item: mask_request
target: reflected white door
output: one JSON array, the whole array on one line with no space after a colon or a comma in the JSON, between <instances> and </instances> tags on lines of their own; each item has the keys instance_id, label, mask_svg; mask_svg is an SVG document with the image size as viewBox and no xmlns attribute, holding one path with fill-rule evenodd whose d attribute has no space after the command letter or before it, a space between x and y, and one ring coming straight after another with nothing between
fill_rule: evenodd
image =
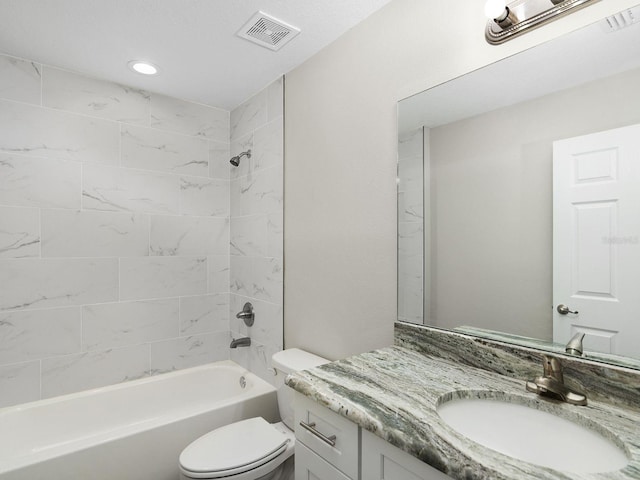
<instances>
[{"instance_id":1,"label":"reflected white door","mask_svg":"<svg viewBox=\"0 0 640 480\"><path fill-rule=\"evenodd\" d=\"M612 130L554 142L553 169L554 194L553 205L553 315L553 338L555 342L565 343L577 332L585 333L584 350L640 357L640 124ZM557 310L560 303L577 312L561 315Z\"/></svg>"}]
</instances>

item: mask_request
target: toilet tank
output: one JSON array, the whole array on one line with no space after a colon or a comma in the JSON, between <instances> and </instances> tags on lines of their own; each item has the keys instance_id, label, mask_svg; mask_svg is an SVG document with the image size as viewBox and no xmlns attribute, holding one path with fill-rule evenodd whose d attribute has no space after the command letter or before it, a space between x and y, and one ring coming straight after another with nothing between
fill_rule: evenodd
<instances>
[{"instance_id":1,"label":"toilet tank","mask_svg":"<svg viewBox=\"0 0 640 480\"><path fill-rule=\"evenodd\" d=\"M308 369L331 362L329 360L296 348L291 348L275 353L272 357L272 366L276 372L276 382L278 405L281 418L284 423L292 430L294 429L294 391L289 387L285 385L284 380L288 374L296 371Z\"/></svg>"}]
</instances>

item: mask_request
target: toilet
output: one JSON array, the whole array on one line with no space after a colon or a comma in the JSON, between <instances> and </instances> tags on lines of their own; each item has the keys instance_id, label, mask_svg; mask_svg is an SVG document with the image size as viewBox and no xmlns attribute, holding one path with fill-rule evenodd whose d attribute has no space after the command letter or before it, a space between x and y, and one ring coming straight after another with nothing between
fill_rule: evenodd
<instances>
[{"instance_id":1,"label":"toilet","mask_svg":"<svg viewBox=\"0 0 640 480\"><path fill-rule=\"evenodd\" d=\"M291 372L315 367L330 362L323 358L295 348L278 352L272 356L272 365L276 372L276 381L278 405L282 422L271 424L260 417L251 418L218 428L197 439L185 448L179 458L180 475L181 480L200 479L255 480L277 480L282 478L286 460L292 457L295 445L294 426L294 392L284 384L285 377Z\"/></svg>"}]
</instances>

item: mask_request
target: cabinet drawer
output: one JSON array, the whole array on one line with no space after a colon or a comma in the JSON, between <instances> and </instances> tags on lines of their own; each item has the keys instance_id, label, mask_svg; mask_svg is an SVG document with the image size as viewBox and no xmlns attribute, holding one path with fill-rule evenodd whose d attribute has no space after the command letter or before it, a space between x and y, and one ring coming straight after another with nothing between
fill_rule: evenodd
<instances>
[{"instance_id":1,"label":"cabinet drawer","mask_svg":"<svg viewBox=\"0 0 640 480\"><path fill-rule=\"evenodd\" d=\"M303 395L296 393L295 398L295 433L297 440L351 478L358 478L358 426L354 423L307 398ZM328 438L335 436L334 445L327 444ZM303 427L301 422L310 427L312 431Z\"/></svg>"},{"instance_id":2,"label":"cabinet drawer","mask_svg":"<svg viewBox=\"0 0 640 480\"><path fill-rule=\"evenodd\" d=\"M301 443L297 442L295 448L295 480L350 480L348 477L324 460Z\"/></svg>"}]
</instances>

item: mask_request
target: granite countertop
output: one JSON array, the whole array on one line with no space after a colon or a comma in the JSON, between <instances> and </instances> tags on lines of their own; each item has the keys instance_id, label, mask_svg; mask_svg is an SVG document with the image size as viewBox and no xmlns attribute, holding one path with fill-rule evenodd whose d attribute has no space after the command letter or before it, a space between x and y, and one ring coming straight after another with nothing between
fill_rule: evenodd
<instances>
[{"instance_id":1,"label":"granite countertop","mask_svg":"<svg viewBox=\"0 0 640 480\"><path fill-rule=\"evenodd\" d=\"M393 346L355 356L305 371L294 373L287 378L287 385L437 469L457 479L640 479L640 411L592 401L586 406L576 406L542 398L525 390L525 379L515 379L482 369L471 367L397 346ZM451 399L470 397L503 399L528 405L540 410L551 411L575 422L597 427L598 432L624 448L631 462L620 471L595 474L581 474L562 472L514 459L482 446L462 436L442 421L436 411L439 404Z\"/></svg>"}]
</instances>

